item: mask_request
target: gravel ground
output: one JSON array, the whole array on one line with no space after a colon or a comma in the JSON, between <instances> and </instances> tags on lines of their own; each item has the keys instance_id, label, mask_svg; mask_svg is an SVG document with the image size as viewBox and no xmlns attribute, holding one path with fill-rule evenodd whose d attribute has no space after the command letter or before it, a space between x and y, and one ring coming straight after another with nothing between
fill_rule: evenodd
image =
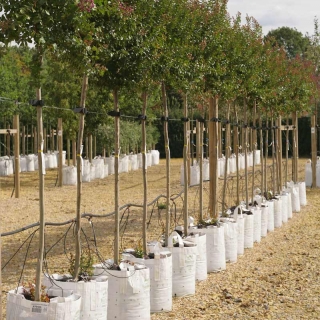
<instances>
[{"instance_id":1,"label":"gravel ground","mask_svg":"<svg viewBox=\"0 0 320 320\"><path fill-rule=\"evenodd\" d=\"M195 296L182 298L173 298L173 312L152 315L152 320L163 319L320 319L320 285L318 280L320 268L319 254L320 246L320 231L318 218L320 201L319 190L307 189L308 205L281 227L270 233L251 249L246 249L244 255L239 257L237 263L227 265L227 269L219 273L209 274L206 281L197 283ZM10 198L13 188L12 177L0 177L0 193L2 233L39 221L38 197L38 178L36 172L21 174L21 199ZM32 240L25 265L24 261L27 253L27 242L19 251L20 247L33 230L28 230L14 236L4 237L2 243L2 266L18 250L17 256L5 267L2 275L3 309L5 313L5 292L15 287L19 281L22 268L25 268L20 282L31 281L35 276L35 268L37 257L37 233ZM45 179L45 197L46 221L57 222L73 219L75 214L76 190L74 186L55 187L56 177L56 170L49 170ZM113 211L114 201L113 176L83 184L82 212L104 214ZM142 204L142 183L141 170L120 175L120 203ZM124 221L128 221L121 243L123 248L138 246L141 236L141 209L132 207L127 211L122 211ZM113 234L114 226L112 218L93 219L99 250L104 257L112 257ZM65 247L60 243L52 249L48 258L48 267L50 272L64 272L68 270L69 263L65 253L73 252L72 232L69 232ZM165 163L162 159L159 165L148 169L148 202L162 194L166 194ZM157 206L152 206L149 211L151 224L148 233L150 241L161 236L164 211L157 210ZM177 194L181 191L180 174L181 159L173 159L171 163L171 194ZM66 233L67 227L46 228L46 244L48 248ZM190 188L189 198L190 214L195 216L198 206L199 193L197 188ZM180 222L182 202L178 197L175 203L174 219L176 223ZM208 201L207 184L205 186L205 208ZM85 230L89 233L91 225L84 223ZM301 160L302 174L306 160ZM230 185L228 189L230 193L234 188Z\"/></svg>"}]
</instances>

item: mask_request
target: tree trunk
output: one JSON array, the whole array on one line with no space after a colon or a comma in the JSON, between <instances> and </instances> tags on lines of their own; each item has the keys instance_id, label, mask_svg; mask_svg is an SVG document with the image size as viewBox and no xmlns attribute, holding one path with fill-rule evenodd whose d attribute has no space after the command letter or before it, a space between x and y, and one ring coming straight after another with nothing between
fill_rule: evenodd
<instances>
[{"instance_id":1,"label":"tree trunk","mask_svg":"<svg viewBox=\"0 0 320 320\"><path fill-rule=\"evenodd\" d=\"M170 231L170 197L170 149L169 145L168 124L168 111L167 98L165 84L163 81L161 87L162 92L163 112L164 116L163 117L163 123L164 139L166 158L166 216L165 237L165 246L169 245L168 244L168 239Z\"/></svg>"},{"instance_id":2,"label":"tree trunk","mask_svg":"<svg viewBox=\"0 0 320 320\"><path fill-rule=\"evenodd\" d=\"M120 224L119 226L120 221L119 212L119 164L120 142L120 117L116 115L114 120L115 130L115 159L114 163L115 179L115 225L114 248L114 263L119 265L119 248L120 236L119 232ZM118 96L118 92L116 89L113 91L114 103L114 111L117 115L119 112Z\"/></svg>"},{"instance_id":3,"label":"tree trunk","mask_svg":"<svg viewBox=\"0 0 320 320\"><path fill-rule=\"evenodd\" d=\"M62 187L63 183L63 166L62 162L63 158L63 131L62 122L62 118L58 118L58 147L59 153L58 160L59 158L58 165L58 186L61 187Z\"/></svg>"},{"instance_id":4,"label":"tree trunk","mask_svg":"<svg viewBox=\"0 0 320 320\"><path fill-rule=\"evenodd\" d=\"M20 196L20 138L19 119L19 115L15 115L14 118L13 125L13 129L17 130L17 131L14 135L14 159L15 167L14 180L15 194L15 198L19 198Z\"/></svg>"},{"instance_id":5,"label":"tree trunk","mask_svg":"<svg viewBox=\"0 0 320 320\"><path fill-rule=\"evenodd\" d=\"M251 131L251 146L253 163L252 170L252 189L251 191L252 203L254 202L254 198L255 180L255 161L256 157L257 141L256 121L256 101L254 101L253 114L253 119L252 124L253 122L253 127Z\"/></svg>"},{"instance_id":6,"label":"tree trunk","mask_svg":"<svg viewBox=\"0 0 320 320\"><path fill-rule=\"evenodd\" d=\"M218 97L211 97L209 100L209 151L210 181L209 196L210 194L209 206L209 210L211 218L216 219L218 218L218 196L217 198L218 192L218 135L219 137L218 130Z\"/></svg>"},{"instance_id":7,"label":"tree trunk","mask_svg":"<svg viewBox=\"0 0 320 320\"><path fill-rule=\"evenodd\" d=\"M315 188L316 188L317 184L316 183L316 173L317 155L317 150L316 131L316 116L314 113L311 117L311 139L312 145L311 143L312 149L312 163L311 161L312 167L312 187Z\"/></svg>"},{"instance_id":8,"label":"tree trunk","mask_svg":"<svg viewBox=\"0 0 320 320\"><path fill-rule=\"evenodd\" d=\"M147 173L146 152L146 119L147 97L147 93L143 91L142 95L142 99L143 103L142 112L141 126L142 134L141 148L142 158L142 164L143 186L143 226L142 228L143 232L142 236L143 240L143 251L146 255L147 251L147 193L148 189L147 186Z\"/></svg>"},{"instance_id":9,"label":"tree trunk","mask_svg":"<svg viewBox=\"0 0 320 320\"><path fill-rule=\"evenodd\" d=\"M81 96L80 103L80 108L83 108L79 115L79 127L78 131L77 152L76 150L77 156L77 194L76 217L76 226L75 230L76 246L75 262L74 273L73 277L75 281L78 281L80 271L81 251L81 211L82 189L82 153L83 137L85 121L84 122L85 114L85 109L86 97L88 85L88 76L85 74L83 77Z\"/></svg>"},{"instance_id":10,"label":"tree trunk","mask_svg":"<svg viewBox=\"0 0 320 320\"><path fill-rule=\"evenodd\" d=\"M244 122L245 122L243 127L244 133L244 146L245 164L245 185L246 203L246 207L248 210L249 204L248 183L248 128L247 109L247 102L245 97L244 102L244 115L245 113Z\"/></svg>"},{"instance_id":11,"label":"tree trunk","mask_svg":"<svg viewBox=\"0 0 320 320\"><path fill-rule=\"evenodd\" d=\"M224 175L223 190L222 209L222 214L224 214L226 210L226 193L227 181L228 161L230 152L230 134L229 136L230 130L230 124L229 120L230 114L230 102L228 102L227 105L227 116L225 128L225 168Z\"/></svg>"},{"instance_id":12,"label":"tree trunk","mask_svg":"<svg viewBox=\"0 0 320 320\"><path fill-rule=\"evenodd\" d=\"M187 98L185 94L183 98L184 114L184 146L183 153L184 175L184 235L188 235L188 197L189 175L189 170L190 166L188 163L188 132L188 126L189 124L187 120L188 115L187 104Z\"/></svg>"}]
</instances>

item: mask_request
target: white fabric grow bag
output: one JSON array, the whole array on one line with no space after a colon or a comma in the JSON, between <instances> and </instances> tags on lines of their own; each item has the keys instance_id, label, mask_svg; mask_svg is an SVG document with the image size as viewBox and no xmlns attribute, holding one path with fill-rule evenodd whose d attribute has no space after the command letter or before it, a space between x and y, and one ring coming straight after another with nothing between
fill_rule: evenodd
<instances>
[{"instance_id":1,"label":"white fabric grow bag","mask_svg":"<svg viewBox=\"0 0 320 320\"><path fill-rule=\"evenodd\" d=\"M317 161L316 168L316 186L319 187L320 187L320 165L319 161ZM312 183L312 176L311 178L311 185Z\"/></svg>"},{"instance_id":2,"label":"white fabric grow bag","mask_svg":"<svg viewBox=\"0 0 320 320\"><path fill-rule=\"evenodd\" d=\"M306 191L306 183L304 182L300 182L298 183L299 189L299 194L300 206L305 206L307 204Z\"/></svg>"},{"instance_id":3,"label":"white fabric grow bag","mask_svg":"<svg viewBox=\"0 0 320 320\"><path fill-rule=\"evenodd\" d=\"M139 263L144 265L149 268L150 272L150 309L151 313L164 312L170 312L172 309L172 255L170 251L164 249L157 243L155 246L149 247L150 251L154 253L154 259L143 259L137 258L130 254L125 253L121 255L123 259Z\"/></svg>"},{"instance_id":4,"label":"white fabric grow bag","mask_svg":"<svg viewBox=\"0 0 320 320\"><path fill-rule=\"evenodd\" d=\"M27 160L25 156L21 156L20 159L20 171L23 172L27 172Z\"/></svg>"},{"instance_id":5,"label":"white fabric grow bag","mask_svg":"<svg viewBox=\"0 0 320 320\"><path fill-rule=\"evenodd\" d=\"M77 183L77 168L73 166L66 166L64 167L63 168L63 185L76 185Z\"/></svg>"},{"instance_id":6,"label":"white fabric grow bag","mask_svg":"<svg viewBox=\"0 0 320 320\"><path fill-rule=\"evenodd\" d=\"M267 230L271 232L274 231L274 200L269 200L267 201L268 207L268 225Z\"/></svg>"},{"instance_id":7,"label":"white fabric grow bag","mask_svg":"<svg viewBox=\"0 0 320 320\"><path fill-rule=\"evenodd\" d=\"M110 176L112 174L114 174L114 162L115 158L113 157L108 157L106 158L105 159L105 163L108 165L109 171Z\"/></svg>"},{"instance_id":8,"label":"white fabric grow bag","mask_svg":"<svg viewBox=\"0 0 320 320\"><path fill-rule=\"evenodd\" d=\"M189 228L189 235L187 238L188 241L194 242L197 246L196 266L195 279L198 281L202 281L207 279L207 264L206 243L206 235L202 233L201 229L191 228L193 227Z\"/></svg>"},{"instance_id":9,"label":"white fabric grow bag","mask_svg":"<svg viewBox=\"0 0 320 320\"><path fill-rule=\"evenodd\" d=\"M312 185L312 164L310 159L306 164L305 167L305 183L307 187L311 187Z\"/></svg>"},{"instance_id":10,"label":"white fabric grow bag","mask_svg":"<svg viewBox=\"0 0 320 320\"><path fill-rule=\"evenodd\" d=\"M83 160L82 163L82 181L85 182L90 182L91 180L91 165L89 161L90 160Z\"/></svg>"},{"instance_id":11,"label":"white fabric grow bag","mask_svg":"<svg viewBox=\"0 0 320 320\"><path fill-rule=\"evenodd\" d=\"M148 152L147 154L146 152L146 166L149 167L152 165L152 154Z\"/></svg>"},{"instance_id":12,"label":"white fabric grow bag","mask_svg":"<svg viewBox=\"0 0 320 320\"><path fill-rule=\"evenodd\" d=\"M254 240L254 215L250 212L248 212L244 214L244 248L253 248Z\"/></svg>"},{"instance_id":13,"label":"white fabric grow bag","mask_svg":"<svg viewBox=\"0 0 320 320\"><path fill-rule=\"evenodd\" d=\"M300 212L301 209L300 204L299 187L298 185L293 183L294 182L290 182L289 185L290 190L291 194L292 206L292 211L295 212Z\"/></svg>"},{"instance_id":14,"label":"white fabric grow bag","mask_svg":"<svg viewBox=\"0 0 320 320\"><path fill-rule=\"evenodd\" d=\"M237 262L237 243L238 245L237 236L238 228L237 223L234 219L226 218L221 218L221 220L224 224L225 250L225 258L227 262L233 263Z\"/></svg>"},{"instance_id":15,"label":"white fabric grow bag","mask_svg":"<svg viewBox=\"0 0 320 320\"><path fill-rule=\"evenodd\" d=\"M260 154L260 150L256 150L255 153L255 165L259 165L260 163L260 159L261 161L260 156L261 158Z\"/></svg>"},{"instance_id":16,"label":"white fabric grow bag","mask_svg":"<svg viewBox=\"0 0 320 320\"><path fill-rule=\"evenodd\" d=\"M209 160L207 159L203 159L203 181L208 181L210 179L209 170Z\"/></svg>"},{"instance_id":17,"label":"white fabric grow bag","mask_svg":"<svg viewBox=\"0 0 320 320\"><path fill-rule=\"evenodd\" d=\"M282 222L285 223L288 221L288 198L289 200L288 194L284 192L284 194L283 192L281 196L282 202Z\"/></svg>"},{"instance_id":18,"label":"white fabric grow bag","mask_svg":"<svg viewBox=\"0 0 320 320\"><path fill-rule=\"evenodd\" d=\"M0 160L0 176L7 176L13 174L13 163L11 159L8 158L10 157L1 157Z\"/></svg>"},{"instance_id":19,"label":"white fabric grow bag","mask_svg":"<svg viewBox=\"0 0 320 320\"><path fill-rule=\"evenodd\" d=\"M279 197L274 200L274 227L277 228L282 226L282 201L281 197Z\"/></svg>"},{"instance_id":20,"label":"white fabric grow bag","mask_svg":"<svg viewBox=\"0 0 320 320\"><path fill-rule=\"evenodd\" d=\"M28 172L32 172L35 171L35 158L34 154L30 154L26 156L26 160L27 170Z\"/></svg>"},{"instance_id":21,"label":"white fabric grow bag","mask_svg":"<svg viewBox=\"0 0 320 320\"><path fill-rule=\"evenodd\" d=\"M258 244L261 240L261 209L258 207L253 207L249 210L253 213L254 219L253 217L254 223L253 238L254 242L258 242Z\"/></svg>"},{"instance_id":22,"label":"white fabric grow bag","mask_svg":"<svg viewBox=\"0 0 320 320\"><path fill-rule=\"evenodd\" d=\"M96 174L96 166L91 163L89 163L90 165L90 181L91 181L95 180Z\"/></svg>"},{"instance_id":23,"label":"white fabric grow bag","mask_svg":"<svg viewBox=\"0 0 320 320\"><path fill-rule=\"evenodd\" d=\"M288 194L288 217L289 219L292 218L292 211L293 213L292 208L292 198L290 190L287 190Z\"/></svg>"},{"instance_id":24,"label":"white fabric grow bag","mask_svg":"<svg viewBox=\"0 0 320 320\"><path fill-rule=\"evenodd\" d=\"M194 165L190 167L190 186L199 185L200 183L200 167L198 165Z\"/></svg>"},{"instance_id":25,"label":"white fabric grow bag","mask_svg":"<svg viewBox=\"0 0 320 320\"><path fill-rule=\"evenodd\" d=\"M245 217L242 213L242 208L243 207L239 206L235 208L233 215L233 217L237 223L237 254L239 255L243 255L244 253L244 231Z\"/></svg>"},{"instance_id":26,"label":"white fabric grow bag","mask_svg":"<svg viewBox=\"0 0 320 320\"><path fill-rule=\"evenodd\" d=\"M226 269L225 248L224 229L223 225L220 225L220 227L214 226L208 226L207 228L199 229L202 233L206 234L206 243L207 265L207 273L213 272L217 272Z\"/></svg>"},{"instance_id":27,"label":"white fabric grow bag","mask_svg":"<svg viewBox=\"0 0 320 320\"><path fill-rule=\"evenodd\" d=\"M131 161L131 170L135 171L136 170L140 167L138 167L138 162L137 155L130 155L129 158Z\"/></svg>"},{"instance_id":28,"label":"white fabric grow bag","mask_svg":"<svg viewBox=\"0 0 320 320\"><path fill-rule=\"evenodd\" d=\"M152 160L152 165L158 165L159 163L160 158L160 154L158 150L151 150Z\"/></svg>"},{"instance_id":29,"label":"white fabric grow bag","mask_svg":"<svg viewBox=\"0 0 320 320\"><path fill-rule=\"evenodd\" d=\"M261 237L265 237L267 236L268 224L269 212L269 208L267 204L265 203L263 204L261 204Z\"/></svg>"},{"instance_id":30,"label":"white fabric grow bag","mask_svg":"<svg viewBox=\"0 0 320 320\"><path fill-rule=\"evenodd\" d=\"M22 287L18 287L18 293L16 293L16 290L9 291L7 297L6 320L19 320L17 319L26 320L80 320L80 313L81 301L82 299L80 295L75 295L73 294L67 297L59 297L50 299L50 303L40 302L27 300L22 294Z\"/></svg>"},{"instance_id":31,"label":"white fabric grow bag","mask_svg":"<svg viewBox=\"0 0 320 320\"><path fill-rule=\"evenodd\" d=\"M195 295L195 279L196 265L197 247L195 243L193 247L185 247L181 237L176 231L171 233L168 239L168 248L172 254L172 295L178 297L191 295ZM173 241L179 242L179 247L173 247Z\"/></svg>"},{"instance_id":32,"label":"white fabric grow bag","mask_svg":"<svg viewBox=\"0 0 320 320\"><path fill-rule=\"evenodd\" d=\"M86 282L82 281L76 282L66 282L58 281L62 277L56 273L51 276L51 280L46 275L43 279L43 283L47 288L49 290L54 289L58 294L62 294L62 290L72 290L74 294L80 295L82 299L81 306L81 319L86 320L105 320L107 316L108 288L108 277L104 276L96 277L90 281Z\"/></svg>"},{"instance_id":33,"label":"white fabric grow bag","mask_svg":"<svg viewBox=\"0 0 320 320\"><path fill-rule=\"evenodd\" d=\"M104 265L100 264L94 265L94 275L108 275L108 306L107 319L128 320L150 320L150 278L149 269L142 265L138 264L133 265L123 262L120 265L121 270L105 270Z\"/></svg>"},{"instance_id":34,"label":"white fabric grow bag","mask_svg":"<svg viewBox=\"0 0 320 320\"><path fill-rule=\"evenodd\" d=\"M104 160L101 158L97 158L92 160L92 163L95 167L95 179L103 179L105 177L104 168Z\"/></svg>"}]
</instances>

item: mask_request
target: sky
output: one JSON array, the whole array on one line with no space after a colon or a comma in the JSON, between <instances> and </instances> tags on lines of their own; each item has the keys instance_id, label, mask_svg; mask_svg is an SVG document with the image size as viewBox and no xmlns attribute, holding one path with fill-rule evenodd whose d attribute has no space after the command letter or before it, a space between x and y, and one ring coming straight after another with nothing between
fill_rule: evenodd
<instances>
[{"instance_id":1,"label":"sky","mask_svg":"<svg viewBox=\"0 0 320 320\"><path fill-rule=\"evenodd\" d=\"M320 19L320 0L228 0L228 10L231 16L235 16L239 11L244 19L248 15L254 17L262 27L263 34L266 35L270 30L285 26L292 28L295 28L304 35L308 32L310 36L314 34L314 19L316 15Z\"/></svg>"}]
</instances>

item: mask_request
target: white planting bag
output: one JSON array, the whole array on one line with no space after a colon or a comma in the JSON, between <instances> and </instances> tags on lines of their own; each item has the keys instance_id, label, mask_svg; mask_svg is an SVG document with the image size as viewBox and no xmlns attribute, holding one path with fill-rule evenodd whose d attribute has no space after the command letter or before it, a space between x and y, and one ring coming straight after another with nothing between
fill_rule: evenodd
<instances>
[{"instance_id":1,"label":"white planting bag","mask_svg":"<svg viewBox=\"0 0 320 320\"><path fill-rule=\"evenodd\" d=\"M253 248L254 240L253 236L254 230L254 215L249 211L244 214L245 217L244 222L244 248Z\"/></svg>"},{"instance_id":2,"label":"white planting bag","mask_svg":"<svg viewBox=\"0 0 320 320\"><path fill-rule=\"evenodd\" d=\"M144 265L149 268L150 274L150 307L151 313L164 312L170 312L172 309L172 256L171 252L160 246L162 245L158 242L153 245L148 247L151 253L154 253L154 259L148 259L136 258L131 254L125 253L121 255L123 259L139 263Z\"/></svg>"},{"instance_id":3,"label":"white planting bag","mask_svg":"<svg viewBox=\"0 0 320 320\"><path fill-rule=\"evenodd\" d=\"M287 190L288 194L288 217L289 219L292 218L292 212L293 214L292 207L292 198L290 190Z\"/></svg>"},{"instance_id":4,"label":"white planting bag","mask_svg":"<svg viewBox=\"0 0 320 320\"><path fill-rule=\"evenodd\" d=\"M107 157L109 158L105 158L105 163L108 165L109 171L110 176L112 174L114 174L114 162L115 158L113 157Z\"/></svg>"},{"instance_id":5,"label":"white planting bag","mask_svg":"<svg viewBox=\"0 0 320 320\"><path fill-rule=\"evenodd\" d=\"M90 163L90 181L91 181L95 180L96 174L96 166L94 164Z\"/></svg>"},{"instance_id":6,"label":"white planting bag","mask_svg":"<svg viewBox=\"0 0 320 320\"><path fill-rule=\"evenodd\" d=\"M104 276L94 277L96 278L86 282L82 281L74 282L63 282L58 280L62 278L59 274L53 274L49 279L49 276L44 276L43 281L43 285L45 285L48 290L54 289L57 294L61 295L64 290L71 290L75 294L82 296L81 309L81 314L80 318L84 320L105 320L107 316L108 288L108 277Z\"/></svg>"},{"instance_id":7,"label":"white planting bag","mask_svg":"<svg viewBox=\"0 0 320 320\"><path fill-rule=\"evenodd\" d=\"M25 156L21 156L20 159L20 168L21 172L27 172L27 160Z\"/></svg>"},{"instance_id":8,"label":"white planting bag","mask_svg":"<svg viewBox=\"0 0 320 320\"><path fill-rule=\"evenodd\" d=\"M267 236L268 224L269 212L269 208L267 204L266 203L262 203L264 204L261 204L261 237L265 237Z\"/></svg>"},{"instance_id":9,"label":"white planting bag","mask_svg":"<svg viewBox=\"0 0 320 320\"><path fill-rule=\"evenodd\" d=\"M7 297L6 320L76 320L80 320L81 295L73 295L66 297L59 297L50 299L50 303L34 301L27 300L22 294L22 287L18 287L18 293L16 293L16 290L9 291Z\"/></svg>"},{"instance_id":10,"label":"white planting bag","mask_svg":"<svg viewBox=\"0 0 320 320\"><path fill-rule=\"evenodd\" d=\"M82 163L82 181L85 182L90 182L91 180L91 165L89 161L90 160L83 160Z\"/></svg>"},{"instance_id":11,"label":"white planting bag","mask_svg":"<svg viewBox=\"0 0 320 320\"><path fill-rule=\"evenodd\" d=\"M250 209L253 214L254 218L253 217L254 223L253 238L254 242L258 242L258 244L261 240L261 209L258 207L252 207Z\"/></svg>"},{"instance_id":12,"label":"white planting bag","mask_svg":"<svg viewBox=\"0 0 320 320\"><path fill-rule=\"evenodd\" d=\"M133 154L135 155L130 155L129 158L131 161L131 170L134 171L138 169L139 168L138 166L138 162L137 155Z\"/></svg>"},{"instance_id":13,"label":"white planting bag","mask_svg":"<svg viewBox=\"0 0 320 320\"><path fill-rule=\"evenodd\" d=\"M146 152L146 166L148 167L152 166L152 154L148 152L147 154Z\"/></svg>"},{"instance_id":14,"label":"white planting bag","mask_svg":"<svg viewBox=\"0 0 320 320\"><path fill-rule=\"evenodd\" d=\"M282 226L282 201L281 197L277 197L274 201L274 227L277 228Z\"/></svg>"},{"instance_id":15,"label":"white planting bag","mask_svg":"<svg viewBox=\"0 0 320 320\"><path fill-rule=\"evenodd\" d=\"M305 184L307 187L311 187L312 185L312 165L311 160L308 160L305 166ZM317 184L318 186L318 183Z\"/></svg>"},{"instance_id":16,"label":"white planting bag","mask_svg":"<svg viewBox=\"0 0 320 320\"><path fill-rule=\"evenodd\" d=\"M268 207L268 223L267 230L271 232L274 231L274 200L269 200L267 201Z\"/></svg>"},{"instance_id":17,"label":"white planting bag","mask_svg":"<svg viewBox=\"0 0 320 320\"><path fill-rule=\"evenodd\" d=\"M306 183L304 182L300 182L298 183L299 189L299 194L300 206L305 206L307 204L306 191Z\"/></svg>"},{"instance_id":18,"label":"white planting bag","mask_svg":"<svg viewBox=\"0 0 320 320\"><path fill-rule=\"evenodd\" d=\"M202 233L206 234L206 242L207 264L207 273L213 272L217 272L226 269L225 250L224 228L222 224L219 227L215 226L209 226L206 228L200 229Z\"/></svg>"},{"instance_id":19,"label":"white planting bag","mask_svg":"<svg viewBox=\"0 0 320 320\"><path fill-rule=\"evenodd\" d=\"M26 160L27 170L28 172L32 172L35 171L35 167L34 158L35 158L34 154L30 154L26 156Z\"/></svg>"},{"instance_id":20,"label":"white planting bag","mask_svg":"<svg viewBox=\"0 0 320 320\"><path fill-rule=\"evenodd\" d=\"M200 183L200 169L198 165L194 165L190 167L190 186L199 185Z\"/></svg>"},{"instance_id":21,"label":"white planting bag","mask_svg":"<svg viewBox=\"0 0 320 320\"><path fill-rule=\"evenodd\" d=\"M221 218L221 220L224 224L225 250L225 258L227 262L233 263L237 262L237 243L238 245L237 236L238 230L237 223L234 219L226 218Z\"/></svg>"},{"instance_id":22,"label":"white planting bag","mask_svg":"<svg viewBox=\"0 0 320 320\"><path fill-rule=\"evenodd\" d=\"M292 206L292 211L295 212L300 212L301 209L300 204L299 188L298 184L293 184L295 183L291 182L290 181L289 186L291 194Z\"/></svg>"},{"instance_id":23,"label":"white planting bag","mask_svg":"<svg viewBox=\"0 0 320 320\"><path fill-rule=\"evenodd\" d=\"M92 160L92 163L95 167L95 179L103 179L105 177L104 170L104 160L101 158L97 158Z\"/></svg>"},{"instance_id":24,"label":"white planting bag","mask_svg":"<svg viewBox=\"0 0 320 320\"><path fill-rule=\"evenodd\" d=\"M121 262L120 266L121 270L105 270L104 264L100 264L94 265L94 274L99 275L108 275L108 306L107 319L136 320L150 320L150 278L149 269L142 265L136 264L133 266L131 263Z\"/></svg>"},{"instance_id":25,"label":"white planting bag","mask_svg":"<svg viewBox=\"0 0 320 320\"><path fill-rule=\"evenodd\" d=\"M259 165L260 163L261 158L260 157L260 150L256 150L255 153L256 151L255 156L255 165Z\"/></svg>"},{"instance_id":26,"label":"white planting bag","mask_svg":"<svg viewBox=\"0 0 320 320\"><path fill-rule=\"evenodd\" d=\"M158 150L151 150L152 160L152 165L158 165L159 163L160 158L160 154Z\"/></svg>"},{"instance_id":27,"label":"white planting bag","mask_svg":"<svg viewBox=\"0 0 320 320\"><path fill-rule=\"evenodd\" d=\"M243 255L244 253L244 233L245 217L242 213L242 208L243 207L239 206L235 208L233 215L234 218L237 223L237 254L239 255Z\"/></svg>"},{"instance_id":28,"label":"white planting bag","mask_svg":"<svg viewBox=\"0 0 320 320\"><path fill-rule=\"evenodd\" d=\"M203 181L209 181L210 176L209 175L209 160L207 159L203 159Z\"/></svg>"},{"instance_id":29,"label":"white planting bag","mask_svg":"<svg viewBox=\"0 0 320 320\"><path fill-rule=\"evenodd\" d=\"M9 159L9 157L1 157L0 160L0 176L7 176L11 174L13 174L13 167L12 160Z\"/></svg>"},{"instance_id":30,"label":"white planting bag","mask_svg":"<svg viewBox=\"0 0 320 320\"><path fill-rule=\"evenodd\" d=\"M288 221L288 198L289 200L288 194L284 192L284 194L283 192L281 196L282 202L282 222L285 223Z\"/></svg>"},{"instance_id":31,"label":"white planting bag","mask_svg":"<svg viewBox=\"0 0 320 320\"><path fill-rule=\"evenodd\" d=\"M168 238L168 250L170 250L172 254L172 266L173 270L172 277L172 295L178 297L191 295L195 295L195 280L196 264L197 248L195 243L193 247L184 247L183 241L179 234L174 230ZM173 247L174 243L173 242L179 243L179 247Z\"/></svg>"},{"instance_id":32,"label":"white planting bag","mask_svg":"<svg viewBox=\"0 0 320 320\"><path fill-rule=\"evenodd\" d=\"M77 168L73 166L67 166L63 167L63 185L77 185Z\"/></svg>"},{"instance_id":33,"label":"white planting bag","mask_svg":"<svg viewBox=\"0 0 320 320\"><path fill-rule=\"evenodd\" d=\"M197 246L196 267L195 279L198 281L202 281L207 279L207 264L206 243L206 235L202 233L201 229L191 228L193 227L189 228L189 235L187 238L188 241L194 242Z\"/></svg>"}]
</instances>

